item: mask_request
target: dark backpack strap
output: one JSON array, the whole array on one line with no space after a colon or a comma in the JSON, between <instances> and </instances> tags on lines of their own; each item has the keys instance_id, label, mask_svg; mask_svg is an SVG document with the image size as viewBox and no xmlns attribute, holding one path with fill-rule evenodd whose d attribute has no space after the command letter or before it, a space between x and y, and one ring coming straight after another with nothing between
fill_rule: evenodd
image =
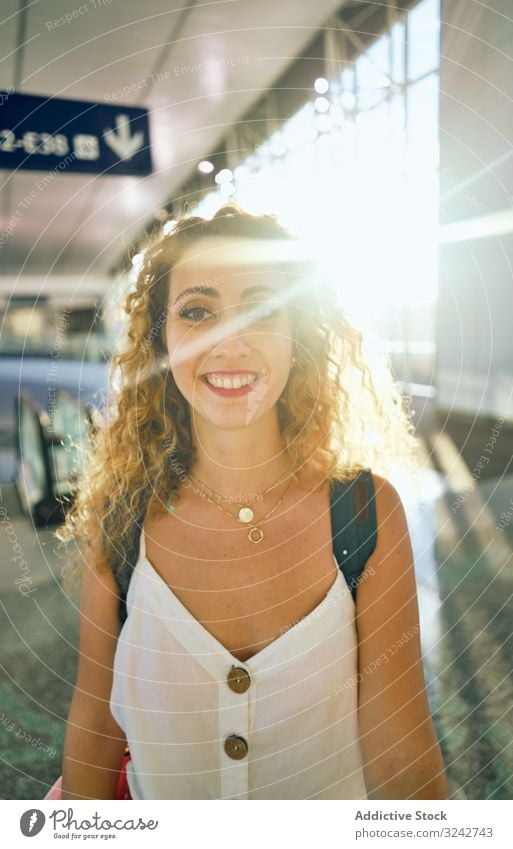
<instances>
[{"instance_id":1,"label":"dark backpack strap","mask_svg":"<svg viewBox=\"0 0 513 849\"><path fill-rule=\"evenodd\" d=\"M125 555L118 555L114 567L114 575L118 586L120 603L119 608L119 617L122 626L127 617L127 609L126 602L129 585L131 577L139 556L141 532L145 516L135 517L126 546L126 551Z\"/></svg>"},{"instance_id":2,"label":"dark backpack strap","mask_svg":"<svg viewBox=\"0 0 513 849\"><path fill-rule=\"evenodd\" d=\"M355 600L357 587L366 562L375 549L377 538L377 528L374 484L371 469L362 469L353 480L346 482L331 480L331 513L333 548L336 559Z\"/></svg>"}]
</instances>

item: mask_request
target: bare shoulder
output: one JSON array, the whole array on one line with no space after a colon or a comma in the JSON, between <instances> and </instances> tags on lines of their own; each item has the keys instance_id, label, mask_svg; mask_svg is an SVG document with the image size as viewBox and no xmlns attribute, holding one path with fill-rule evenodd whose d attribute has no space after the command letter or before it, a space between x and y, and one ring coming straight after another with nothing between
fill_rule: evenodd
<instances>
[{"instance_id":1,"label":"bare shoulder","mask_svg":"<svg viewBox=\"0 0 513 849\"><path fill-rule=\"evenodd\" d=\"M378 545L383 544L383 539L398 530L407 531L406 518L403 503L397 490L389 480L373 473L372 476L374 484L378 529Z\"/></svg>"},{"instance_id":2,"label":"bare shoulder","mask_svg":"<svg viewBox=\"0 0 513 849\"><path fill-rule=\"evenodd\" d=\"M109 630L116 631L118 623L119 593L117 582L111 569L98 569L93 563L89 563L85 566L82 583L80 610L82 623L93 622L100 620L104 626L110 625Z\"/></svg>"},{"instance_id":3,"label":"bare shoulder","mask_svg":"<svg viewBox=\"0 0 513 849\"><path fill-rule=\"evenodd\" d=\"M89 540L85 554L80 608L82 623L84 619L94 621L98 618L115 620L119 601L117 582L108 562L105 553L101 548L101 542L100 537L93 533Z\"/></svg>"},{"instance_id":4,"label":"bare shoulder","mask_svg":"<svg viewBox=\"0 0 513 849\"><path fill-rule=\"evenodd\" d=\"M413 576L413 554L405 510L400 496L394 485L387 479L373 473L372 477L374 482L377 534L376 546L365 567L364 574L365 578L358 590L358 598L368 602L370 594L381 593L387 589L387 593L393 593L393 584L406 576L409 571ZM386 562L386 566L378 566Z\"/></svg>"}]
</instances>

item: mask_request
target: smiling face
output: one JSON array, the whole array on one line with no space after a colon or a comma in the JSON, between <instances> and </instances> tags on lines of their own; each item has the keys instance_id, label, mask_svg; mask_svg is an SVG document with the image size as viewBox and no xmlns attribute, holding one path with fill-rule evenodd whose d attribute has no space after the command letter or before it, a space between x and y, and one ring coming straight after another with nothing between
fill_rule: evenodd
<instances>
[{"instance_id":1,"label":"smiling face","mask_svg":"<svg viewBox=\"0 0 513 849\"><path fill-rule=\"evenodd\" d=\"M220 427L238 427L249 424L272 411L289 378L293 349L292 326L289 307L285 297L286 276L280 274L268 263L252 255L251 246L240 241L203 240L185 252L171 274L166 335L172 373L179 389L196 414Z\"/></svg>"}]
</instances>

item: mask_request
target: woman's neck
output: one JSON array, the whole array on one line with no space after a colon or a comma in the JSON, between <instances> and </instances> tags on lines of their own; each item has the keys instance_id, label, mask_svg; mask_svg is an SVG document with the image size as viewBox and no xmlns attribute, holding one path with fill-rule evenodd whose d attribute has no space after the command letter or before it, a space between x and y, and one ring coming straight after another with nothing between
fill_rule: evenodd
<instances>
[{"instance_id":1,"label":"woman's neck","mask_svg":"<svg viewBox=\"0 0 513 849\"><path fill-rule=\"evenodd\" d=\"M219 428L196 416L193 425L193 441L196 448L196 459L191 470L193 475L208 487L220 494L234 498L264 490L290 471L293 463L284 447L279 428L277 416L269 415L241 428Z\"/></svg>"}]
</instances>

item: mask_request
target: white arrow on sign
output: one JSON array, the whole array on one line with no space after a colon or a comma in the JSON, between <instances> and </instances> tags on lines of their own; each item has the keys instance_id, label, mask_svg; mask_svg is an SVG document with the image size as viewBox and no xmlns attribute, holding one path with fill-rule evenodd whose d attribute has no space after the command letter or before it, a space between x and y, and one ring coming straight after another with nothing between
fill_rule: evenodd
<instances>
[{"instance_id":1,"label":"white arrow on sign","mask_svg":"<svg viewBox=\"0 0 513 849\"><path fill-rule=\"evenodd\" d=\"M138 132L131 136L129 122L130 124L129 116L124 114L116 115L116 124L117 132L111 129L104 130L104 137L105 141L114 152L122 159L130 160L142 145L144 141L144 136L143 132Z\"/></svg>"}]
</instances>

